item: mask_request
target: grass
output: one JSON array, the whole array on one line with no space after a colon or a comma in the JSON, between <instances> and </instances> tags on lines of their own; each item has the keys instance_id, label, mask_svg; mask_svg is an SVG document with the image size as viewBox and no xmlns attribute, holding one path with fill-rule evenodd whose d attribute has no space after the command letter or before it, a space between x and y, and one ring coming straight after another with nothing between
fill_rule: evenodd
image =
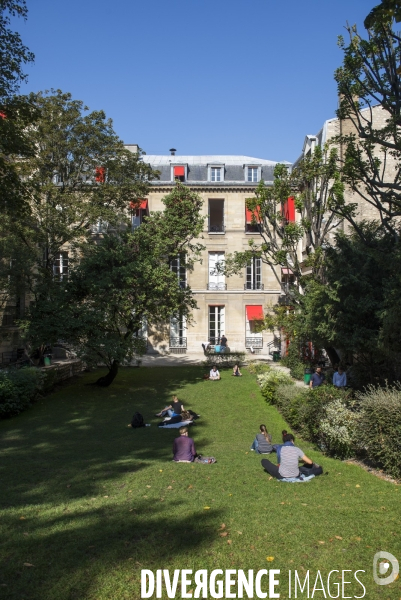
<instances>
[{"instance_id":1,"label":"grass","mask_svg":"<svg viewBox=\"0 0 401 600\"><path fill-rule=\"evenodd\" d=\"M277 410L263 401L254 377L245 370L241 379L224 372L220 382L201 381L203 371L195 367L123 369L112 387L103 389L85 385L98 375L86 374L73 384L45 398L28 411L11 420L0 422L0 528L0 598L7 600L135 600L140 598L140 569L255 569L280 569L280 598L288 597L288 569L296 569L303 575L309 568L313 582L319 569L325 582L330 569L366 570L359 577L367 589L366 598L397 598L401 597L399 581L387 586L376 586L372 576L373 554L383 549L401 559L399 488L354 466L324 457L309 444L299 440L300 447L330 474L303 484L288 484L270 480L259 464L261 457L248 450L260 423L266 423L276 443L285 424ZM171 446L177 430L157 430L154 413L169 402L173 392L202 417L190 432L200 453L217 457L216 465L172 464ZM126 427L137 409L152 426L135 431ZM358 585L345 586L345 596L361 596L364 590ZM313 598L324 598L323 592L317 591Z\"/></svg>"}]
</instances>

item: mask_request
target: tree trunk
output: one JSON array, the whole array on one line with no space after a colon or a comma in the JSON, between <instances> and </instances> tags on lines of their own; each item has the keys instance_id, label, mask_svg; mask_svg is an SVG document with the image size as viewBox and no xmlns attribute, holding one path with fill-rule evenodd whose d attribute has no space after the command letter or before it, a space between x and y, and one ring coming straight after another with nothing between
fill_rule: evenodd
<instances>
[{"instance_id":1,"label":"tree trunk","mask_svg":"<svg viewBox=\"0 0 401 600\"><path fill-rule=\"evenodd\" d=\"M326 347L324 348L331 363L333 367L339 364L340 362L340 358L337 352L334 347Z\"/></svg>"},{"instance_id":2,"label":"tree trunk","mask_svg":"<svg viewBox=\"0 0 401 600\"><path fill-rule=\"evenodd\" d=\"M118 371L119 364L118 361L114 360L110 369L107 375L99 378L94 384L103 387L107 387L111 385L117 375Z\"/></svg>"}]
</instances>

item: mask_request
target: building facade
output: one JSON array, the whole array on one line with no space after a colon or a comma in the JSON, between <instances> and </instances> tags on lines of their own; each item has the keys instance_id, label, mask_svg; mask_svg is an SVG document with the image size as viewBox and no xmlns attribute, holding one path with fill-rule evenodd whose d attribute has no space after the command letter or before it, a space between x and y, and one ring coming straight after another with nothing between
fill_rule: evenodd
<instances>
[{"instance_id":1,"label":"building facade","mask_svg":"<svg viewBox=\"0 0 401 600\"><path fill-rule=\"evenodd\" d=\"M160 179L152 182L151 191L138 210L133 211L132 226L137 227L148 212L163 210L162 198L171 192L177 179L199 194L203 201L203 213L205 220L203 239L199 240L205 247L201 262L196 263L193 272L187 272L179 257L172 265L172 269L176 270L180 283L191 287L198 307L193 313L193 322L189 324L172 319L164 331L146 330L149 352L193 353L202 351L202 343L209 342L214 346L223 333L227 336L229 348L233 351L245 351L257 354L268 355L277 347L277 342L269 332L257 332L257 325L267 307L276 304L281 291L270 268L259 259L254 259L240 274L227 277L216 271L216 264L224 262L226 255L246 250L250 239L259 237L258 226L252 223L252 213L246 209L246 199L254 197L255 189L262 178L268 186L273 183L273 172L276 162L245 156L188 156L176 155L174 148L169 155L144 155L142 159L160 172ZM136 151L136 146L127 146L131 151Z\"/></svg>"}]
</instances>

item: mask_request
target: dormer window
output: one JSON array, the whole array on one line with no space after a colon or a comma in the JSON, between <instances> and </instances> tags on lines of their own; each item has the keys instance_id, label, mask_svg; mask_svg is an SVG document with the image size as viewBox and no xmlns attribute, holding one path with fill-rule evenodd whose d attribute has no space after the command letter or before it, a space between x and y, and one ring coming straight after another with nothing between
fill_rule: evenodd
<instances>
[{"instance_id":1,"label":"dormer window","mask_svg":"<svg viewBox=\"0 0 401 600\"><path fill-rule=\"evenodd\" d=\"M250 182L255 183L259 181L259 167L253 166L248 166L247 169L247 181Z\"/></svg>"},{"instance_id":2,"label":"dormer window","mask_svg":"<svg viewBox=\"0 0 401 600\"><path fill-rule=\"evenodd\" d=\"M208 167L208 181L215 182L223 182L224 180L224 165L220 164L209 164Z\"/></svg>"},{"instance_id":3,"label":"dormer window","mask_svg":"<svg viewBox=\"0 0 401 600\"><path fill-rule=\"evenodd\" d=\"M182 182L184 182L186 178L186 172L185 174L186 169L185 166L174 166L173 169L174 180L178 180L177 179Z\"/></svg>"}]
</instances>

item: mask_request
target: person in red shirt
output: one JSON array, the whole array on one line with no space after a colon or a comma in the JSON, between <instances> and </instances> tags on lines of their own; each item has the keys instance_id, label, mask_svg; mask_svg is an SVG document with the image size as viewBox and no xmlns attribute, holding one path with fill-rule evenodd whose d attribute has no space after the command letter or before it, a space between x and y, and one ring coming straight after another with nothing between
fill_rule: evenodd
<instances>
[{"instance_id":1,"label":"person in red shirt","mask_svg":"<svg viewBox=\"0 0 401 600\"><path fill-rule=\"evenodd\" d=\"M193 462L196 456L196 452L193 438L188 437L188 427L181 427L179 430L181 436L174 440L173 447L173 460L177 462Z\"/></svg>"}]
</instances>

